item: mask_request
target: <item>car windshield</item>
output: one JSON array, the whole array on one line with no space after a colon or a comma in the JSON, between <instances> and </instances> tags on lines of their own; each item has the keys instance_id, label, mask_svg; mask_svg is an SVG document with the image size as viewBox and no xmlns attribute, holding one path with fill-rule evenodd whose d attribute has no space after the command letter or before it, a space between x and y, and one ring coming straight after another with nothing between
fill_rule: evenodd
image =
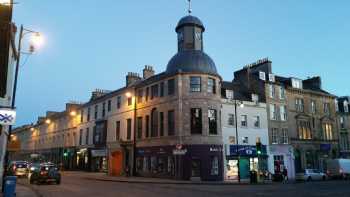
<instances>
[{"instance_id":1,"label":"car windshield","mask_svg":"<svg viewBox=\"0 0 350 197\"><path fill-rule=\"evenodd\" d=\"M19 168L26 168L27 166L27 164L25 163L16 163L16 167Z\"/></svg>"}]
</instances>

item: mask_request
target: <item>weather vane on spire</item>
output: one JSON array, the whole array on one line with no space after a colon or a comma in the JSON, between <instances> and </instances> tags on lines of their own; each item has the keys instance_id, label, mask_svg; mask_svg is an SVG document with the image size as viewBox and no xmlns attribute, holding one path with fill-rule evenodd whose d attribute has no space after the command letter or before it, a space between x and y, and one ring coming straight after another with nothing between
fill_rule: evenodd
<instances>
[{"instance_id":1,"label":"weather vane on spire","mask_svg":"<svg viewBox=\"0 0 350 197\"><path fill-rule=\"evenodd\" d=\"M188 0L188 10L189 16L192 12L191 3L191 0Z\"/></svg>"}]
</instances>

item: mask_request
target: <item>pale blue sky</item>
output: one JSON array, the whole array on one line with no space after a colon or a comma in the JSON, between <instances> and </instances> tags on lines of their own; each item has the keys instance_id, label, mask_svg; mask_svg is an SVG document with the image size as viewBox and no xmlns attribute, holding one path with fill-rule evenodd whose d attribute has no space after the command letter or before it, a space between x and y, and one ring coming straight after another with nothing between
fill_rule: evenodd
<instances>
[{"instance_id":1,"label":"pale blue sky","mask_svg":"<svg viewBox=\"0 0 350 197\"><path fill-rule=\"evenodd\" d=\"M66 102L71 100L86 101L90 98L90 92L96 88L115 90L125 85L125 74L130 71L140 73L145 64L153 65L157 72L164 71L169 60L177 51L175 27L179 19L186 15L187 1L183 0L41 0L18 0L19 4L15 5L14 19L17 24L23 24L28 28L42 32L45 36L45 44L36 55L30 57L27 63L20 70L17 99L18 125L35 121L39 115L44 115L46 110L63 111ZM233 72L246 64L251 63L260 58L269 57L273 63L273 71L277 74L302 78L318 75L322 76L324 89L338 95L350 95L349 79L350 69L348 63L350 40L350 11L349 13L350 1L342 0L333 1L322 0L193 0L193 14L201 19L207 29L204 35L204 49L214 60L220 73L225 80L232 80Z\"/></svg>"}]
</instances>

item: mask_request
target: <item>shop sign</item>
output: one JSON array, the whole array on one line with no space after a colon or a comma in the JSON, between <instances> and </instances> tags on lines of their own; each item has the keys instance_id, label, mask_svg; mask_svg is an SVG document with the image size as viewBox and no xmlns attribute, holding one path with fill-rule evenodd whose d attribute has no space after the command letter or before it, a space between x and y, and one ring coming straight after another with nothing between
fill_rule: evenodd
<instances>
[{"instance_id":1,"label":"shop sign","mask_svg":"<svg viewBox=\"0 0 350 197\"><path fill-rule=\"evenodd\" d=\"M173 151L173 155L185 155L187 153L187 149L183 149L179 150L180 149L174 149Z\"/></svg>"},{"instance_id":2,"label":"shop sign","mask_svg":"<svg viewBox=\"0 0 350 197\"><path fill-rule=\"evenodd\" d=\"M230 155L239 155L237 154L244 156L255 156L257 155L256 146L250 145L230 145ZM266 145L262 145L262 153L265 154L266 154Z\"/></svg>"},{"instance_id":3,"label":"shop sign","mask_svg":"<svg viewBox=\"0 0 350 197\"><path fill-rule=\"evenodd\" d=\"M221 148L217 147L210 147L209 151L210 149L210 152L220 152L223 150Z\"/></svg>"},{"instance_id":4,"label":"shop sign","mask_svg":"<svg viewBox=\"0 0 350 197\"><path fill-rule=\"evenodd\" d=\"M323 151L330 151L331 149L331 144L320 144L320 150Z\"/></svg>"},{"instance_id":5,"label":"shop sign","mask_svg":"<svg viewBox=\"0 0 350 197\"><path fill-rule=\"evenodd\" d=\"M105 157L106 155L106 150L104 149L100 149L102 150L91 150L91 153L92 157Z\"/></svg>"},{"instance_id":6,"label":"shop sign","mask_svg":"<svg viewBox=\"0 0 350 197\"><path fill-rule=\"evenodd\" d=\"M5 108L1 108L0 111L0 125L13 125L15 124L16 116L16 111L12 109Z\"/></svg>"}]
</instances>

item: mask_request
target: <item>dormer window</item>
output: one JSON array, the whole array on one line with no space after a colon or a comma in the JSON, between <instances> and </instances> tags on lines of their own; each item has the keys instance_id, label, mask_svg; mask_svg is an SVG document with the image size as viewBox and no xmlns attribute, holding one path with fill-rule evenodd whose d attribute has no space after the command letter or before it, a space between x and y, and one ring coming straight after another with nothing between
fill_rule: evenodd
<instances>
[{"instance_id":1,"label":"dormer window","mask_svg":"<svg viewBox=\"0 0 350 197\"><path fill-rule=\"evenodd\" d=\"M302 80L294 78L292 80L292 86L293 88L302 89L303 87Z\"/></svg>"},{"instance_id":2,"label":"dormer window","mask_svg":"<svg viewBox=\"0 0 350 197\"><path fill-rule=\"evenodd\" d=\"M259 74L259 79L265 81L266 81L266 76L265 72L260 71Z\"/></svg>"},{"instance_id":3,"label":"dormer window","mask_svg":"<svg viewBox=\"0 0 350 197\"><path fill-rule=\"evenodd\" d=\"M349 112L349 105L348 101L344 101L344 112L347 113Z\"/></svg>"}]
</instances>

